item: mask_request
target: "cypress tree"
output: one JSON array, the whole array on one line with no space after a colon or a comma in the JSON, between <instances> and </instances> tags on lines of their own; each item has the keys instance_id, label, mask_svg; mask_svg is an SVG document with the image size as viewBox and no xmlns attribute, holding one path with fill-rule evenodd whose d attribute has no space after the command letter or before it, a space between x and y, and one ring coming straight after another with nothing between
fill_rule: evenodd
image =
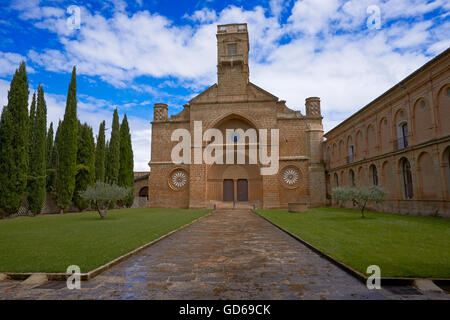
<instances>
[{"instance_id":1,"label":"cypress tree","mask_svg":"<svg viewBox=\"0 0 450 320\"><path fill-rule=\"evenodd\" d=\"M134 181L134 174L133 169L134 165L132 145L130 132L126 114L125 114L120 127L120 162L119 175L118 182L119 186L126 187L133 187ZM131 207L133 203L134 199L134 192L131 190L129 195L123 202L127 207Z\"/></svg>"},{"instance_id":2,"label":"cypress tree","mask_svg":"<svg viewBox=\"0 0 450 320\"><path fill-rule=\"evenodd\" d=\"M47 171L46 184L46 189L47 193L52 191L52 186L54 185L53 181L56 176L56 170L51 169L55 169L52 162L53 149L54 145L54 140L53 122L51 122L47 133L46 152L46 167Z\"/></svg>"},{"instance_id":3,"label":"cypress tree","mask_svg":"<svg viewBox=\"0 0 450 320\"><path fill-rule=\"evenodd\" d=\"M47 192L49 192L55 200L57 196L56 191L56 182L58 170L57 171L58 165L58 148L57 146L60 139L60 134L61 130L60 130L62 122L63 121L59 120L57 129L56 130L55 136L53 144L53 147L51 151L51 155L49 159L47 174L48 179L47 182Z\"/></svg>"},{"instance_id":4,"label":"cypress tree","mask_svg":"<svg viewBox=\"0 0 450 320\"><path fill-rule=\"evenodd\" d=\"M89 206L89 203L81 198L80 193L86 190L87 187L94 184L95 180L95 145L92 128L89 125L78 122L78 139L77 162L77 170L75 187L74 198L74 203L78 208L81 211L85 209Z\"/></svg>"},{"instance_id":5,"label":"cypress tree","mask_svg":"<svg viewBox=\"0 0 450 320\"><path fill-rule=\"evenodd\" d=\"M44 97L43 87L39 84L38 91L37 104L35 112L35 116L32 123L31 137L30 141L32 146L30 157L30 170L28 196L29 208L33 214L37 214L41 213L45 201L46 187L46 151L47 153L46 142L47 112L46 103Z\"/></svg>"},{"instance_id":6,"label":"cypress tree","mask_svg":"<svg viewBox=\"0 0 450 320\"><path fill-rule=\"evenodd\" d=\"M35 118L36 110L36 92L33 93L32 102L30 108L30 114L29 119L30 119L29 123L29 127L30 131L29 136L30 145L29 146L29 157L31 157L32 143L31 144L32 139L33 129L33 123Z\"/></svg>"},{"instance_id":7,"label":"cypress tree","mask_svg":"<svg viewBox=\"0 0 450 320\"><path fill-rule=\"evenodd\" d=\"M100 125L99 130L98 136L97 137L97 141L95 153L95 175L96 181L104 182L105 180L105 125L106 125L104 120Z\"/></svg>"},{"instance_id":8,"label":"cypress tree","mask_svg":"<svg viewBox=\"0 0 450 320\"><path fill-rule=\"evenodd\" d=\"M3 108L1 120L0 133L0 209L7 214L16 213L20 207L23 200L27 184L27 179L29 159L29 126L28 99L29 93L25 62L22 62L16 71L11 82L8 94L8 104Z\"/></svg>"},{"instance_id":9,"label":"cypress tree","mask_svg":"<svg viewBox=\"0 0 450 320\"><path fill-rule=\"evenodd\" d=\"M111 137L109 141L108 156L106 160L108 164L107 167L108 169L105 174L106 176L106 182L114 184L118 183L119 170L120 164L120 131L119 118L117 108L114 110L113 119L111 133Z\"/></svg>"},{"instance_id":10,"label":"cypress tree","mask_svg":"<svg viewBox=\"0 0 450 320\"><path fill-rule=\"evenodd\" d=\"M78 130L77 113L76 84L76 68L73 66L71 81L69 86L64 117L60 128L60 136L57 146L58 160L56 185L57 199L57 204L64 212L71 203L75 187L76 164L77 156L77 128Z\"/></svg>"},{"instance_id":11,"label":"cypress tree","mask_svg":"<svg viewBox=\"0 0 450 320\"><path fill-rule=\"evenodd\" d=\"M29 144L28 155L30 163L28 168L27 185L27 191L29 192L32 187L33 187L30 179L33 175L31 167L31 161L33 150L33 146L34 122L36 114L36 92L33 93L32 102L30 107L29 122Z\"/></svg>"}]
</instances>

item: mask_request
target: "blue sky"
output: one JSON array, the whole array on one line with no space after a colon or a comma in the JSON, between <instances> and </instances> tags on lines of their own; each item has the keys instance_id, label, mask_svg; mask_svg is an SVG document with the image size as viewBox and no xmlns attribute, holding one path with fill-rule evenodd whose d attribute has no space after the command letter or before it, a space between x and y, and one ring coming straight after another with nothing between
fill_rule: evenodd
<instances>
[{"instance_id":1,"label":"blue sky","mask_svg":"<svg viewBox=\"0 0 450 320\"><path fill-rule=\"evenodd\" d=\"M49 121L57 122L63 115L70 74L73 64L78 68L79 117L90 124L96 133L101 120L111 121L113 108L117 107L121 116L126 113L130 120L135 158L135 170L148 170L147 164L150 158L152 107L155 102L169 103L169 114L178 113L186 102L216 81L216 24L248 22L250 41L250 77L251 81L286 101L289 107L304 112L304 99L310 96L321 96L325 131L329 129L378 96L413 71L450 46L450 2L443 0L355 0L347 1L331 0L201 1L115 0L104 1L26 0L0 0L3 14L0 18L0 108L7 103L7 92L13 72L22 59L26 61L32 93L40 81L44 86L49 113ZM75 4L80 10L80 29L69 28L67 21L73 17L66 9ZM380 19L379 29L367 22L376 21L378 11Z\"/></svg>"}]
</instances>

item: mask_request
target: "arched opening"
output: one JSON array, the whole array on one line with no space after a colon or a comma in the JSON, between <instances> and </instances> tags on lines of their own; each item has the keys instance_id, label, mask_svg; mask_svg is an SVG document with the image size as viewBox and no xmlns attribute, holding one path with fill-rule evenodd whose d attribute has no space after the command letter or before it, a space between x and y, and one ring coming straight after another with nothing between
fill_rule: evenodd
<instances>
[{"instance_id":1,"label":"arched opening","mask_svg":"<svg viewBox=\"0 0 450 320\"><path fill-rule=\"evenodd\" d=\"M355 177L355 184L361 186L366 185L366 181L365 174L364 175L365 170L363 166L360 166L357 171Z\"/></svg>"},{"instance_id":2,"label":"arched opening","mask_svg":"<svg viewBox=\"0 0 450 320\"><path fill-rule=\"evenodd\" d=\"M425 99L421 98L415 103L414 108L415 139L415 143L420 143L431 139L434 135L434 127L432 119L432 109Z\"/></svg>"},{"instance_id":3,"label":"arched opening","mask_svg":"<svg viewBox=\"0 0 450 320\"><path fill-rule=\"evenodd\" d=\"M334 181L335 187L339 187L339 181L338 174L336 173L334 173Z\"/></svg>"},{"instance_id":4,"label":"arched opening","mask_svg":"<svg viewBox=\"0 0 450 320\"><path fill-rule=\"evenodd\" d=\"M332 153L332 157L330 163L330 164L333 168L337 163L338 152L337 151L337 147L336 143L333 144Z\"/></svg>"},{"instance_id":5,"label":"arched opening","mask_svg":"<svg viewBox=\"0 0 450 320\"><path fill-rule=\"evenodd\" d=\"M370 172L372 184L376 186L378 185L378 174L376 166L373 163L370 167Z\"/></svg>"},{"instance_id":6,"label":"arched opening","mask_svg":"<svg viewBox=\"0 0 450 320\"><path fill-rule=\"evenodd\" d=\"M375 155L376 153L376 142L377 144L376 137L376 133L373 125L371 124L370 124L367 129L366 140L367 138L367 153L368 157L371 157Z\"/></svg>"},{"instance_id":7,"label":"arched opening","mask_svg":"<svg viewBox=\"0 0 450 320\"><path fill-rule=\"evenodd\" d=\"M139 197L145 197L148 201L148 187L146 186L144 187L142 187L139 191Z\"/></svg>"},{"instance_id":8,"label":"arched opening","mask_svg":"<svg viewBox=\"0 0 450 320\"><path fill-rule=\"evenodd\" d=\"M345 162L345 144L343 140L340 140L339 145L339 164L344 164Z\"/></svg>"},{"instance_id":9,"label":"arched opening","mask_svg":"<svg viewBox=\"0 0 450 320\"><path fill-rule=\"evenodd\" d=\"M391 151L392 149L392 144L390 143L391 139L391 130L390 128L388 119L385 117L380 120L380 127L379 125L380 131L380 147L381 153L386 153Z\"/></svg>"},{"instance_id":10,"label":"arched opening","mask_svg":"<svg viewBox=\"0 0 450 320\"><path fill-rule=\"evenodd\" d=\"M364 150L365 148L363 139L363 135L361 131L359 129L358 132L356 134L355 158L355 162L356 161L363 159L364 155Z\"/></svg>"},{"instance_id":11,"label":"arched opening","mask_svg":"<svg viewBox=\"0 0 450 320\"><path fill-rule=\"evenodd\" d=\"M393 173L391 164L389 161L385 161L382 166L381 169L381 184L385 190L386 190L390 193L394 193L395 189L393 186L394 186L394 181L395 181Z\"/></svg>"},{"instance_id":12,"label":"arched opening","mask_svg":"<svg viewBox=\"0 0 450 320\"><path fill-rule=\"evenodd\" d=\"M331 191L332 187L331 182L331 177L329 173L327 172L325 176L326 182L326 197L328 200L331 196Z\"/></svg>"},{"instance_id":13,"label":"arched opening","mask_svg":"<svg viewBox=\"0 0 450 320\"><path fill-rule=\"evenodd\" d=\"M408 125L407 121L403 121L399 123L397 130L398 139L397 142L397 149L402 149L408 147Z\"/></svg>"},{"instance_id":14,"label":"arched opening","mask_svg":"<svg viewBox=\"0 0 450 320\"><path fill-rule=\"evenodd\" d=\"M348 136L347 141L347 148L348 152L347 157L347 163L353 163L354 161L354 148L353 141L351 136Z\"/></svg>"},{"instance_id":15,"label":"arched opening","mask_svg":"<svg viewBox=\"0 0 450 320\"><path fill-rule=\"evenodd\" d=\"M413 190L413 186L411 168L410 162L405 158L401 158L401 168L402 176L403 188L404 198L407 199L412 199L414 195Z\"/></svg>"},{"instance_id":16,"label":"arched opening","mask_svg":"<svg viewBox=\"0 0 450 320\"><path fill-rule=\"evenodd\" d=\"M437 101L438 103L438 110L440 127L441 131L441 135L449 135L450 133L450 87L447 83L447 85L443 86L439 92Z\"/></svg>"},{"instance_id":17,"label":"arched opening","mask_svg":"<svg viewBox=\"0 0 450 320\"><path fill-rule=\"evenodd\" d=\"M446 172L445 174L446 178L447 196L446 194L447 200L450 200L450 146L446 148L443 155L443 167Z\"/></svg>"},{"instance_id":18,"label":"arched opening","mask_svg":"<svg viewBox=\"0 0 450 320\"><path fill-rule=\"evenodd\" d=\"M420 194L422 199L436 199L439 193L439 171L438 166L434 165L433 160L430 154L426 152L422 152L418 158L418 166L417 171L420 175L419 174L420 184L419 183L420 190Z\"/></svg>"},{"instance_id":19,"label":"arched opening","mask_svg":"<svg viewBox=\"0 0 450 320\"><path fill-rule=\"evenodd\" d=\"M351 168L349 171L349 183L351 187L354 187L355 185L355 175L353 170Z\"/></svg>"},{"instance_id":20,"label":"arched opening","mask_svg":"<svg viewBox=\"0 0 450 320\"><path fill-rule=\"evenodd\" d=\"M263 181L260 172L260 168L259 164L254 164L251 152L250 145L254 143L251 137L247 134L254 130L258 133L255 126L248 119L236 114L231 114L216 122L214 128L219 130L222 134L224 139L225 148L223 158L223 164L218 163L214 163L207 166L207 199L210 201L220 201L263 202L262 185ZM227 154L230 144L234 144L230 150L231 152ZM238 161L241 155L243 161ZM238 150L242 147L242 153ZM239 133L239 129L244 131ZM230 159L234 159L232 164Z\"/></svg>"}]
</instances>

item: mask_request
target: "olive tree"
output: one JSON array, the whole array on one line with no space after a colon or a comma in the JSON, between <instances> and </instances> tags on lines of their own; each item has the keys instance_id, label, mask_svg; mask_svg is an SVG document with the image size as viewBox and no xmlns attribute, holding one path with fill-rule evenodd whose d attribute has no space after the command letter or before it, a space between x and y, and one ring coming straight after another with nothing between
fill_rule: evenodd
<instances>
[{"instance_id":1,"label":"olive tree","mask_svg":"<svg viewBox=\"0 0 450 320\"><path fill-rule=\"evenodd\" d=\"M337 187L332 190L332 198L339 201L343 202L348 201L353 201L353 204L358 206L361 211L362 217L363 218L365 217L364 212L368 201L374 201L377 203L383 202L385 197L387 193L382 187L378 186L371 186L367 187L353 187L349 188L343 187Z\"/></svg>"},{"instance_id":2,"label":"olive tree","mask_svg":"<svg viewBox=\"0 0 450 320\"><path fill-rule=\"evenodd\" d=\"M97 181L94 185L90 186L84 191L79 193L81 198L86 201L89 201L93 207L97 210L101 218L105 220L107 211L110 205L115 202L127 198L131 192L131 188L121 187L115 184L109 184L101 181Z\"/></svg>"}]
</instances>

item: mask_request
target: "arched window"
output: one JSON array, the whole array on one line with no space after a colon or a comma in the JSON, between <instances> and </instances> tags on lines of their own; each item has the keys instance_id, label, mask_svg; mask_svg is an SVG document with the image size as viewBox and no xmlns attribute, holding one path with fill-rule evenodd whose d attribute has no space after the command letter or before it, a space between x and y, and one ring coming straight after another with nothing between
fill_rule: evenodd
<instances>
[{"instance_id":1,"label":"arched window","mask_svg":"<svg viewBox=\"0 0 450 320\"><path fill-rule=\"evenodd\" d=\"M408 147L408 125L406 121L404 121L400 123L398 127L398 134L397 149L402 149Z\"/></svg>"},{"instance_id":2,"label":"arched window","mask_svg":"<svg viewBox=\"0 0 450 320\"><path fill-rule=\"evenodd\" d=\"M347 163L353 163L354 161L354 147L355 146L351 145L349 147L348 153L349 152L348 156Z\"/></svg>"},{"instance_id":3,"label":"arched window","mask_svg":"<svg viewBox=\"0 0 450 320\"><path fill-rule=\"evenodd\" d=\"M372 164L370 167L370 171L372 180L372 184L374 185L378 185L378 174L376 166Z\"/></svg>"},{"instance_id":4,"label":"arched window","mask_svg":"<svg viewBox=\"0 0 450 320\"><path fill-rule=\"evenodd\" d=\"M335 187L339 187L339 181L337 173L334 173L334 179Z\"/></svg>"},{"instance_id":5,"label":"arched window","mask_svg":"<svg viewBox=\"0 0 450 320\"><path fill-rule=\"evenodd\" d=\"M353 170L351 169L350 168L349 174L350 186L353 187L355 186L355 175Z\"/></svg>"},{"instance_id":6,"label":"arched window","mask_svg":"<svg viewBox=\"0 0 450 320\"><path fill-rule=\"evenodd\" d=\"M405 199L412 199L413 197L413 187L412 180L411 167L409 161L405 158L403 158L401 163L402 171L404 194Z\"/></svg>"}]
</instances>

